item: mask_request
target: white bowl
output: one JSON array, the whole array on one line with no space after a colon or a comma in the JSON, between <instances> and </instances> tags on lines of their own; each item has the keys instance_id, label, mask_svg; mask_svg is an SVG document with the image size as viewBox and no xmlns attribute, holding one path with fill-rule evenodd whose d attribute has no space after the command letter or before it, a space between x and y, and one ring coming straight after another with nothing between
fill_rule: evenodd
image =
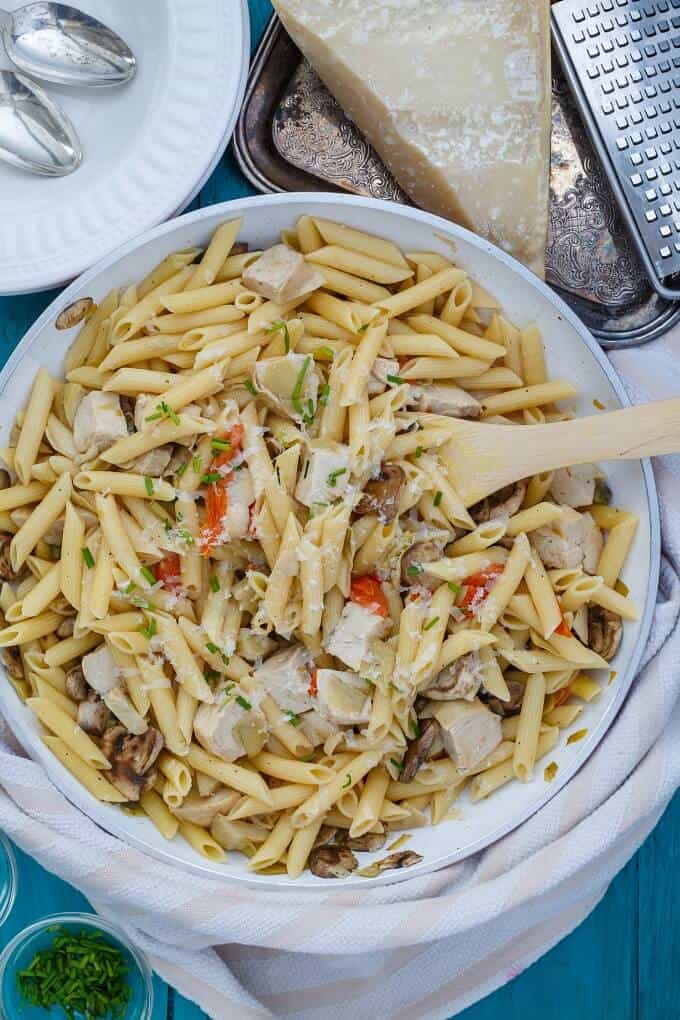
<instances>
[{"instance_id":1,"label":"white bowl","mask_svg":"<svg viewBox=\"0 0 680 1020\"><path fill-rule=\"evenodd\" d=\"M550 377L574 380L579 390L578 413L592 414L595 399L611 410L629 401L611 366L579 320L553 292L508 255L453 224L417 210L367 198L319 194L286 194L243 199L203 209L161 226L122 247L78 279L43 314L15 350L0 376L0 445L5 444L14 415L24 402L39 363L58 373L72 335L56 331L54 324L58 311L79 297L102 298L107 291L142 278L167 252L206 243L217 225L227 218L244 216L241 238L260 248L271 244L303 214L320 215L386 237L405 250L433 250L452 257L500 301L507 317L520 327L536 322L545 340ZM641 610L640 622L626 625L623 641L611 668L617 671L616 682L604 686L601 698L586 706L575 728L587 728L587 737L566 747L565 733L550 757L560 768L551 784L544 782L542 764L528 784L511 783L476 806L462 800L463 817L434 827L416 830L408 846L425 857L422 863L405 871L387 872L374 879L349 878L342 883L385 884L434 870L477 852L525 821L565 785L596 747L618 711L635 676L650 627L658 580L660 540L657 497L649 462L629 461L607 466L617 505L633 510L642 521L622 577ZM126 816L116 808L99 803L71 777L40 741L38 720L19 702L10 683L0 683L0 709L28 752L42 763L57 787L86 814L114 835L158 858L199 873L273 887L291 887L286 876L255 876L248 872L245 858L231 853L223 866L203 859L179 838L168 844L146 818ZM329 882L306 873L294 886L328 887Z\"/></svg>"}]
</instances>

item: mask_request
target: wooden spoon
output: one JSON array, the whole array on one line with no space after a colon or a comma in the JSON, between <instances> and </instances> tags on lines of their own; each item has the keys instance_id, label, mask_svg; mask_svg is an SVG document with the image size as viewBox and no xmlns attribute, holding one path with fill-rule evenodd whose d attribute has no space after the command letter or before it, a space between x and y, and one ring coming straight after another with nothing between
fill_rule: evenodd
<instances>
[{"instance_id":1,"label":"wooden spoon","mask_svg":"<svg viewBox=\"0 0 680 1020\"><path fill-rule=\"evenodd\" d=\"M449 471L452 484L467 507L505 486L535 474L582 463L620 459L639 459L643 457L680 452L680 397L569 421L532 426L499 425L453 419L449 422L453 438L440 449L440 454Z\"/></svg>"}]
</instances>

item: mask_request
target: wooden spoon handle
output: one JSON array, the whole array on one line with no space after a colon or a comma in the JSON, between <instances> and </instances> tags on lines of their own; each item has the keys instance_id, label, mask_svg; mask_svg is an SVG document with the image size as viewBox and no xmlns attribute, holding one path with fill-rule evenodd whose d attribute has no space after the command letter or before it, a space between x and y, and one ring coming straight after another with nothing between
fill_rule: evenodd
<instances>
[{"instance_id":1,"label":"wooden spoon handle","mask_svg":"<svg viewBox=\"0 0 680 1020\"><path fill-rule=\"evenodd\" d=\"M643 457L680 452L680 397L623 409L594 416L542 426L528 426L527 445L534 472L549 470L592 461L622 459L638 459Z\"/></svg>"}]
</instances>

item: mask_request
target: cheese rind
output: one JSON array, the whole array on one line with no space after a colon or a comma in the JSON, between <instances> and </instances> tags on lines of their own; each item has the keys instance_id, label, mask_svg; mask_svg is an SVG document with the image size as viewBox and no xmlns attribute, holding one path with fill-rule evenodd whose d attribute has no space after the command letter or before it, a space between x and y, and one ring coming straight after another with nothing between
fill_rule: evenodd
<instances>
[{"instance_id":1,"label":"cheese rind","mask_svg":"<svg viewBox=\"0 0 680 1020\"><path fill-rule=\"evenodd\" d=\"M542 276L548 225L551 104L549 1L541 0L372 0L273 0L286 29L347 113L364 133L410 197L423 208L453 220L496 243Z\"/></svg>"}]
</instances>

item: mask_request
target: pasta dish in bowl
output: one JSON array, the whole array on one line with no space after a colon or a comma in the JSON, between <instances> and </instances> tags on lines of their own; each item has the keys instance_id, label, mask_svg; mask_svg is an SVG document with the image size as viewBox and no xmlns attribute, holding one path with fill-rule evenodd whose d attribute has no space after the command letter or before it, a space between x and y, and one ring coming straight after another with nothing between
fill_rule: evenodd
<instances>
[{"instance_id":1,"label":"pasta dish in bowl","mask_svg":"<svg viewBox=\"0 0 680 1020\"><path fill-rule=\"evenodd\" d=\"M6 486L0 492L2 646L7 676L0 705L21 739L71 798L107 829L154 853L198 869L253 881L387 881L453 861L489 843L535 810L574 773L612 720L633 675L649 623L656 578L657 524L650 470L639 463L569 468L525 479L469 507L459 498L450 469L453 419L472 418L521 426L572 417L584 400L601 407L616 405L621 391L574 318L530 274L486 243L429 215L368 200L288 196L239 202L190 215L149 235L82 278L35 326L4 373Z\"/></svg>"}]
</instances>

